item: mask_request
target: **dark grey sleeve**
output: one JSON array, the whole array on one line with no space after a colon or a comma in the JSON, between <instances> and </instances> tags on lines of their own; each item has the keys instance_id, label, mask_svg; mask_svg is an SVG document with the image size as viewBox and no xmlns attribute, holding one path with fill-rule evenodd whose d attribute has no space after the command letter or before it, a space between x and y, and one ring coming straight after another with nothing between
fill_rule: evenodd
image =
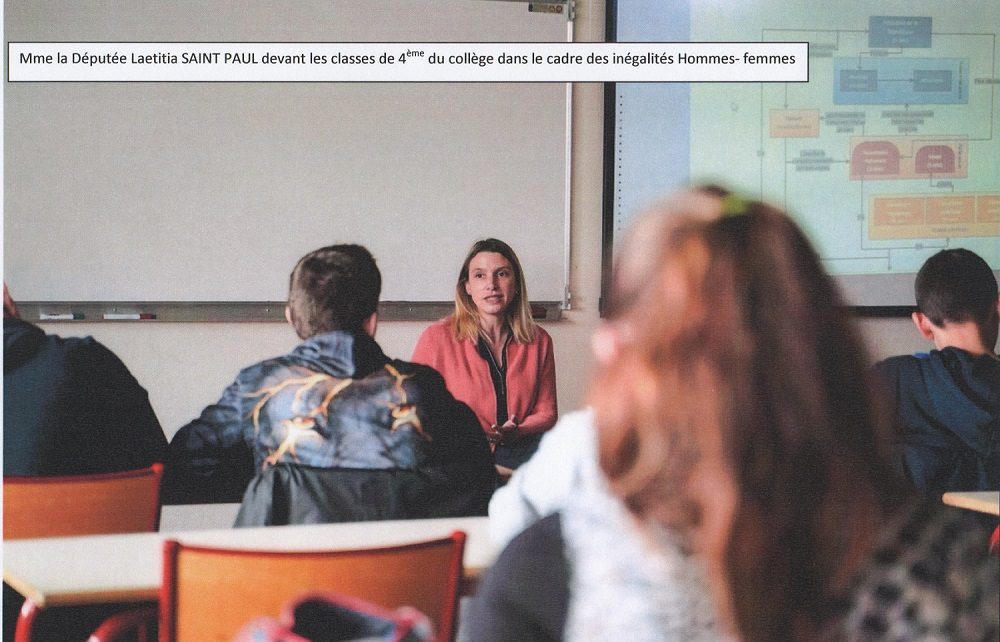
<instances>
[{"instance_id":1,"label":"dark grey sleeve","mask_svg":"<svg viewBox=\"0 0 1000 642\"><path fill-rule=\"evenodd\" d=\"M470 606L466 624L462 626L463 633L469 640L480 640L520 642L562 639L569 599L569 570L565 559L560 517L558 513L540 520L513 539L500 555L482 582Z\"/></svg>"}]
</instances>

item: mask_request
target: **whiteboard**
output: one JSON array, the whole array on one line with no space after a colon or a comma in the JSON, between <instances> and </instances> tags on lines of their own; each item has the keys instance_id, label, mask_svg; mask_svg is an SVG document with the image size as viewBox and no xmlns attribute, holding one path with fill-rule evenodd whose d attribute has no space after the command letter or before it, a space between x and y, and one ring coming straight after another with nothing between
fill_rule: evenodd
<instances>
[{"instance_id":1,"label":"whiteboard","mask_svg":"<svg viewBox=\"0 0 1000 642\"><path fill-rule=\"evenodd\" d=\"M511 243L523 262L532 300L562 300L565 284L566 91L564 84L350 83L4 83L4 272L16 298L26 301L278 301L286 298L288 274L299 256L330 243L355 242L369 247L383 271L383 301L450 301L460 264L473 241L491 235ZM177 2L121 3L106 0L79 3L6 1L6 41L344 42L566 41L566 15L530 13L527 3L466 0L392 0L385 2L267 2L257 3Z\"/></svg>"}]
</instances>

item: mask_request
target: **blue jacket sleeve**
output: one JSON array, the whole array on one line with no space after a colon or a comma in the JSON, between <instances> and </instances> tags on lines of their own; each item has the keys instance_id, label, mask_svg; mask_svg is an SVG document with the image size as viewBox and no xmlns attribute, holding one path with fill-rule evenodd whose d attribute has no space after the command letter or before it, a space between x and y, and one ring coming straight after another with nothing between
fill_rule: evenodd
<instances>
[{"instance_id":1,"label":"blue jacket sleeve","mask_svg":"<svg viewBox=\"0 0 1000 642\"><path fill-rule=\"evenodd\" d=\"M234 382L224 392L218 402L205 408L199 417L180 429L170 442L164 486L164 503L210 503L239 502L254 473L253 455L243 433L246 422L244 416L244 401L238 382Z\"/></svg>"}]
</instances>

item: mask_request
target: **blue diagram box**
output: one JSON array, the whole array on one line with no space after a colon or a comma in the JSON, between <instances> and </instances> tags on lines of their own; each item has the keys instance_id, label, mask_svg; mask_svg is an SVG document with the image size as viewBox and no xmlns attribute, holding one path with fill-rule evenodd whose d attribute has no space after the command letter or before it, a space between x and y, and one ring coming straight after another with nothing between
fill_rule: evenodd
<instances>
[{"instance_id":1,"label":"blue diagram box","mask_svg":"<svg viewBox=\"0 0 1000 642\"><path fill-rule=\"evenodd\" d=\"M915 16L869 16L869 47L888 48L931 48L932 18Z\"/></svg>"},{"instance_id":2,"label":"blue diagram box","mask_svg":"<svg viewBox=\"0 0 1000 642\"><path fill-rule=\"evenodd\" d=\"M951 71L945 70L914 70L914 92L946 92L951 90L953 80Z\"/></svg>"},{"instance_id":3,"label":"blue diagram box","mask_svg":"<svg viewBox=\"0 0 1000 642\"><path fill-rule=\"evenodd\" d=\"M878 88L877 85L877 72L874 70L860 69L844 69L839 72L838 86L842 91L851 92L876 92Z\"/></svg>"},{"instance_id":4,"label":"blue diagram box","mask_svg":"<svg viewBox=\"0 0 1000 642\"><path fill-rule=\"evenodd\" d=\"M833 103L839 105L866 104L968 104L968 60L963 58L852 58L834 58L834 82Z\"/></svg>"}]
</instances>

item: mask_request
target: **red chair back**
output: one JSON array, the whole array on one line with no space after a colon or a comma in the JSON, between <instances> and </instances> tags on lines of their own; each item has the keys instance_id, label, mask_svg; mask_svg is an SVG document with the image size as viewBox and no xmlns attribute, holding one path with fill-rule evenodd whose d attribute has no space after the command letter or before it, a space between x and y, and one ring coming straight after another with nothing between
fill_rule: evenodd
<instances>
[{"instance_id":1,"label":"red chair back","mask_svg":"<svg viewBox=\"0 0 1000 642\"><path fill-rule=\"evenodd\" d=\"M463 574L464 532L456 531L448 538L390 547L355 550L273 551L224 549L190 546L171 540L164 542L164 580L160 600L160 633L163 640L208 642L215 640L229 640L249 621L260 616L278 617L286 603L306 592L331 591L360 598L390 609L405 606L414 607L431 618L440 640L454 639L459 587Z\"/></svg>"},{"instance_id":2,"label":"red chair back","mask_svg":"<svg viewBox=\"0 0 1000 642\"><path fill-rule=\"evenodd\" d=\"M73 476L37 477L3 476L3 539L16 539L150 531L158 530L160 511L160 484L163 472L163 464L156 463L147 468L121 472Z\"/></svg>"}]
</instances>

